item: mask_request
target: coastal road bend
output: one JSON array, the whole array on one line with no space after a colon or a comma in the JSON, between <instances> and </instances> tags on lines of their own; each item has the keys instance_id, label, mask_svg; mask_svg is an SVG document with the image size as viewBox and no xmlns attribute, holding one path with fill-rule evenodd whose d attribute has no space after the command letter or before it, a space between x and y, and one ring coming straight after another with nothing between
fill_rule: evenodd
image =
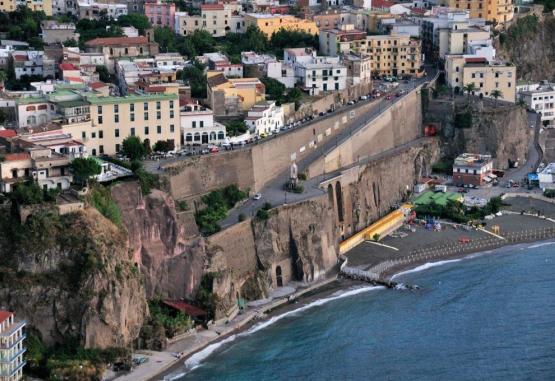
<instances>
[{"instance_id":1,"label":"coastal road bend","mask_svg":"<svg viewBox=\"0 0 555 381\"><path fill-rule=\"evenodd\" d=\"M272 207L299 202L321 195L323 191L318 187L319 182L323 180L322 176L310 179L304 183L304 192L299 194L287 192L282 188L289 178L289 168L270 181L260 192L262 196L260 200L249 199L239 206L231 210L228 216L219 223L223 227L227 227L238 222L239 215L254 216L259 209L263 207L265 203L269 203ZM303 171L315 161L326 154L351 137L357 131L379 116L384 111L422 84L431 80L437 75L437 70L431 70L426 77L413 82L400 84L395 91L408 90L405 95L388 100L384 97L377 100L374 105L368 112L356 116L350 121L350 125L339 132L335 139L331 139L310 153L297 163L299 172ZM418 139L376 155L365 158L364 162L373 161L392 153L388 151L402 150L411 145L421 144ZM335 176L341 173L341 171L358 164L358 162L336 171ZM326 174L326 178L330 178L335 174Z\"/></svg>"}]
</instances>

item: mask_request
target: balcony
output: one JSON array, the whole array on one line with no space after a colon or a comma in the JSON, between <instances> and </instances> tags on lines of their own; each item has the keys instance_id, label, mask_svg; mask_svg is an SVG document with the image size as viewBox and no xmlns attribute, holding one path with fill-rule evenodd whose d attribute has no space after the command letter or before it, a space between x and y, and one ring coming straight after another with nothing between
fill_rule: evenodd
<instances>
[{"instance_id":1,"label":"balcony","mask_svg":"<svg viewBox=\"0 0 555 381\"><path fill-rule=\"evenodd\" d=\"M0 339L5 337L9 337L17 331L25 326L27 322L23 320L19 321L17 321L9 327L4 331L0 333Z\"/></svg>"},{"instance_id":2,"label":"balcony","mask_svg":"<svg viewBox=\"0 0 555 381\"><path fill-rule=\"evenodd\" d=\"M2 343L0 343L0 350L8 350L12 348L17 344L23 340L27 337L26 334L22 334L20 338L15 341L10 345Z\"/></svg>"},{"instance_id":3,"label":"balcony","mask_svg":"<svg viewBox=\"0 0 555 381\"><path fill-rule=\"evenodd\" d=\"M11 357L8 357L4 358L4 357L0 355L0 364L2 363L7 364L11 363L19 356L25 353L27 349L26 348L22 348L22 349L13 354Z\"/></svg>"},{"instance_id":4,"label":"balcony","mask_svg":"<svg viewBox=\"0 0 555 381\"><path fill-rule=\"evenodd\" d=\"M10 371L4 371L6 370L0 371L0 377L11 377L26 365L26 361L22 361L19 365L12 370Z\"/></svg>"},{"instance_id":5,"label":"balcony","mask_svg":"<svg viewBox=\"0 0 555 381\"><path fill-rule=\"evenodd\" d=\"M50 157L43 157L32 159L32 165L37 169L45 169L55 167L66 166L70 164L70 158L64 155L54 154Z\"/></svg>"}]
</instances>

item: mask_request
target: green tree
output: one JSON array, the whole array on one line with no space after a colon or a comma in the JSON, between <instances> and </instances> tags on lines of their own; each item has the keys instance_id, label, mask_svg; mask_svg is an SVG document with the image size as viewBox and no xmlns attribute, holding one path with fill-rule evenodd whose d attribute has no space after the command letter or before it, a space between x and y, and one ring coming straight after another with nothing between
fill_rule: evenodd
<instances>
[{"instance_id":1,"label":"green tree","mask_svg":"<svg viewBox=\"0 0 555 381\"><path fill-rule=\"evenodd\" d=\"M301 31L294 31L282 29L272 35L270 41L270 46L273 50L274 54L279 57L283 57L283 51L285 48L300 47L306 47L318 50L319 44L318 36Z\"/></svg>"},{"instance_id":2,"label":"green tree","mask_svg":"<svg viewBox=\"0 0 555 381\"><path fill-rule=\"evenodd\" d=\"M463 89L467 94L468 100L470 100L470 95L475 91L476 87L474 83L472 82L464 86Z\"/></svg>"},{"instance_id":3,"label":"green tree","mask_svg":"<svg viewBox=\"0 0 555 381\"><path fill-rule=\"evenodd\" d=\"M159 44L161 52L176 52L175 43L175 35L173 31L168 27L157 27L154 31L154 40Z\"/></svg>"},{"instance_id":4,"label":"green tree","mask_svg":"<svg viewBox=\"0 0 555 381\"><path fill-rule=\"evenodd\" d=\"M78 182L82 185L87 184L90 177L97 175L101 173L101 166L94 158L90 157L88 158L78 158L74 159L71 163L71 167L76 180Z\"/></svg>"},{"instance_id":5,"label":"green tree","mask_svg":"<svg viewBox=\"0 0 555 381\"><path fill-rule=\"evenodd\" d=\"M268 98L274 100L279 104L284 103L285 99L285 89L286 91L285 85L273 78L263 77L261 80L265 87L266 94Z\"/></svg>"},{"instance_id":6,"label":"green tree","mask_svg":"<svg viewBox=\"0 0 555 381\"><path fill-rule=\"evenodd\" d=\"M140 138L136 136L130 136L123 140L122 145L122 153L132 161L139 160L143 158L146 154L146 149Z\"/></svg>"},{"instance_id":7,"label":"green tree","mask_svg":"<svg viewBox=\"0 0 555 381\"><path fill-rule=\"evenodd\" d=\"M502 92L500 90L496 89L491 92L491 95L495 100L494 106L497 107L498 99L498 98L502 97Z\"/></svg>"},{"instance_id":8,"label":"green tree","mask_svg":"<svg viewBox=\"0 0 555 381\"><path fill-rule=\"evenodd\" d=\"M78 42L75 40L73 39L69 39L64 42L63 41L63 46L66 47L78 47Z\"/></svg>"},{"instance_id":9,"label":"green tree","mask_svg":"<svg viewBox=\"0 0 555 381\"><path fill-rule=\"evenodd\" d=\"M224 124L226 128L227 137L228 136L232 137L240 135L246 132L247 131L247 127L244 121L245 120L238 120L234 119L226 122Z\"/></svg>"},{"instance_id":10,"label":"green tree","mask_svg":"<svg viewBox=\"0 0 555 381\"><path fill-rule=\"evenodd\" d=\"M8 79L8 75L7 74L4 70L0 70L0 89L3 89L5 85L5 81Z\"/></svg>"},{"instance_id":11,"label":"green tree","mask_svg":"<svg viewBox=\"0 0 555 381\"><path fill-rule=\"evenodd\" d=\"M43 200L43 192L39 185L36 182L32 181L26 184L22 183L17 185L13 191L10 194L11 199L19 204L24 205L40 204Z\"/></svg>"},{"instance_id":12,"label":"green tree","mask_svg":"<svg viewBox=\"0 0 555 381\"><path fill-rule=\"evenodd\" d=\"M111 76L106 66L102 65L97 65L96 67L96 71L99 75L99 79L100 81L108 83L111 82Z\"/></svg>"},{"instance_id":13,"label":"green tree","mask_svg":"<svg viewBox=\"0 0 555 381\"><path fill-rule=\"evenodd\" d=\"M207 98L207 81L206 76L204 72L204 65L195 60L192 66L186 66L183 70L178 72L177 75L178 79L180 79L186 82L190 85L191 89L191 95L196 98Z\"/></svg>"},{"instance_id":14,"label":"green tree","mask_svg":"<svg viewBox=\"0 0 555 381\"><path fill-rule=\"evenodd\" d=\"M156 142L153 148L153 151L158 152L168 152L174 150L175 148L174 142L171 140L161 140Z\"/></svg>"},{"instance_id":15,"label":"green tree","mask_svg":"<svg viewBox=\"0 0 555 381\"><path fill-rule=\"evenodd\" d=\"M150 23L148 19L145 15L138 13L131 13L131 14L119 16L118 19L118 24L123 27L131 26L136 28L139 32L139 34L144 35L146 30L151 27Z\"/></svg>"}]
</instances>

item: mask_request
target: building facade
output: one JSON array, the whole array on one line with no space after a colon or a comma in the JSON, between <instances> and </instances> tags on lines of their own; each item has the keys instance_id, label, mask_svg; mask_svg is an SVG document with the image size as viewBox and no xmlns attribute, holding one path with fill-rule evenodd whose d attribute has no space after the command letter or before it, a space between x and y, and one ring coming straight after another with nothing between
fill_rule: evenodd
<instances>
[{"instance_id":1,"label":"building facade","mask_svg":"<svg viewBox=\"0 0 555 381\"><path fill-rule=\"evenodd\" d=\"M5 12L12 12L16 11L18 6L23 6L33 11L40 11L44 12L48 16L52 16L52 0L35 0L31 1L17 0L2 0L0 3L0 11Z\"/></svg>"},{"instance_id":2,"label":"building facade","mask_svg":"<svg viewBox=\"0 0 555 381\"><path fill-rule=\"evenodd\" d=\"M453 167L453 183L458 186L481 186L494 180L491 176L493 168L493 162L490 155L481 155L468 153L464 153L455 159Z\"/></svg>"},{"instance_id":3,"label":"building facade","mask_svg":"<svg viewBox=\"0 0 555 381\"><path fill-rule=\"evenodd\" d=\"M272 35L282 29L293 31L301 31L309 34L316 35L318 34L318 28L313 20L301 19L290 15L268 14L247 13L244 17L246 27L251 26L256 26L270 39Z\"/></svg>"},{"instance_id":4,"label":"building facade","mask_svg":"<svg viewBox=\"0 0 555 381\"><path fill-rule=\"evenodd\" d=\"M82 0L78 2L78 13L79 19L98 19L104 15L117 20L121 16L128 14L128 4L97 2L93 0Z\"/></svg>"},{"instance_id":5,"label":"building facade","mask_svg":"<svg viewBox=\"0 0 555 381\"><path fill-rule=\"evenodd\" d=\"M446 57L445 67L447 83L456 93L464 91L465 86L471 83L474 85L474 95L491 97L494 90L501 92L500 99L511 102L515 102L516 96L516 67L504 63L493 61L488 61L486 58L480 57L460 55L450 55Z\"/></svg>"},{"instance_id":6,"label":"building facade","mask_svg":"<svg viewBox=\"0 0 555 381\"><path fill-rule=\"evenodd\" d=\"M226 131L225 126L214 121L214 113L209 109L199 104L198 101L186 100L180 103L180 122L183 144L188 145L213 144L221 144L225 142L226 138Z\"/></svg>"},{"instance_id":7,"label":"building facade","mask_svg":"<svg viewBox=\"0 0 555 381\"><path fill-rule=\"evenodd\" d=\"M55 21L51 20L46 20L41 23L42 36L42 40L47 44L58 43L63 43L68 40L72 40L79 41L79 35L76 31L76 26L72 23L59 23Z\"/></svg>"},{"instance_id":8,"label":"building facade","mask_svg":"<svg viewBox=\"0 0 555 381\"><path fill-rule=\"evenodd\" d=\"M205 4L201 5L201 15L191 15L186 12L175 12L175 32L179 35L189 35L193 33L197 30L206 30L214 37L224 37L228 32L237 33L241 33L246 30L243 16L240 14L241 6L234 2L225 2L227 3Z\"/></svg>"},{"instance_id":9,"label":"building facade","mask_svg":"<svg viewBox=\"0 0 555 381\"><path fill-rule=\"evenodd\" d=\"M482 18L490 22L502 24L512 20L514 15L513 0L440 0L438 5L443 5L451 8L469 11L471 18Z\"/></svg>"},{"instance_id":10,"label":"building facade","mask_svg":"<svg viewBox=\"0 0 555 381\"><path fill-rule=\"evenodd\" d=\"M23 341L26 337L23 329L27 323L24 321L16 321L14 313L8 311L0 310L0 381L20 381L23 377L23 367L27 364L23 356L26 351Z\"/></svg>"},{"instance_id":11,"label":"building facade","mask_svg":"<svg viewBox=\"0 0 555 381\"><path fill-rule=\"evenodd\" d=\"M257 78L226 78L221 72L213 71L207 71L207 97L208 103L216 116L233 115L237 115L246 112L254 105L265 100L265 88L263 83Z\"/></svg>"},{"instance_id":12,"label":"building facade","mask_svg":"<svg viewBox=\"0 0 555 381\"><path fill-rule=\"evenodd\" d=\"M166 2L159 0L146 0L144 4L144 13L150 22L153 27L168 27L174 31L175 25L175 3L171 2Z\"/></svg>"},{"instance_id":13,"label":"building facade","mask_svg":"<svg viewBox=\"0 0 555 381\"><path fill-rule=\"evenodd\" d=\"M245 119L245 123L251 133L253 133L259 136L266 136L278 132L284 124L284 112L282 107L276 105L274 101L267 101L254 106L248 111L248 115Z\"/></svg>"},{"instance_id":14,"label":"building facade","mask_svg":"<svg viewBox=\"0 0 555 381\"><path fill-rule=\"evenodd\" d=\"M541 116L541 121L544 126L555 127L555 84L546 82L536 84L520 86L517 87L517 95L519 99L525 102L530 110L533 110Z\"/></svg>"}]
</instances>

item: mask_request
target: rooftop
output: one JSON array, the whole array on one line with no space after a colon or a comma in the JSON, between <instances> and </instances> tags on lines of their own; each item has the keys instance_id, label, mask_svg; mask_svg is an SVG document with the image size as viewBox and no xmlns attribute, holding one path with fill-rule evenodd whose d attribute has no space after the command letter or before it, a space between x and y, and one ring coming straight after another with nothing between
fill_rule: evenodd
<instances>
[{"instance_id":1,"label":"rooftop","mask_svg":"<svg viewBox=\"0 0 555 381\"><path fill-rule=\"evenodd\" d=\"M555 174L555 163L550 163L539 173L547 175L551 175Z\"/></svg>"},{"instance_id":2,"label":"rooftop","mask_svg":"<svg viewBox=\"0 0 555 381\"><path fill-rule=\"evenodd\" d=\"M178 100L178 96L175 94L148 94L146 95L136 94L120 97L108 96L108 97L93 95L87 95L86 98L91 104L99 105L108 104L114 104L129 103L149 101Z\"/></svg>"},{"instance_id":3,"label":"rooftop","mask_svg":"<svg viewBox=\"0 0 555 381\"><path fill-rule=\"evenodd\" d=\"M6 154L4 158L5 161L18 161L31 159L29 153L25 152L21 153L14 153Z\"/></svg>"},{"instance_id":4,"label":"rooftop","mask_svg":"<svg viewBox=\"0 0 555 381\"><path fill-rule=\"evenodd\" d=\"M164 300L164 304L170 307L180 311L190 316L195 317L204 317L208 314L203 310L197 307L180 300Z\"/></svg>"},{"instance_id":5,"label":"rooftop","mask_svg":"<svg viewBox=\"0 0 555 381\"><path fill-rule=\"evenodd\" d=\"M6 320L13 315L13 313L8 311L0 310L0 323L4 322Z\"/></svg>"},{"instance_id":6,"label":"rooftop","mask_svg":"<svg viewBox=\"0 0 555 381\"><path fill-rule=\"evenodd\" d=\"M455 159L454 164L456 166L481 166L486 164L492 161L491 155L485 155L469 153L465 153L460 155Z\"/></svg>"},{"instance_id":7,"label":"rooftop","mask_svg":"<svg viewBox=\"0 0 555 381\"><path fill-rule=\"evenodd\" d=\"M114 46L118 45L125 46L129 46L143 44L148 44L148 39L144 36L140 36L138 37L117 37L97 38L88 41L84 44L89 47L102 46Z\"/></svg>"}]
</instances>

